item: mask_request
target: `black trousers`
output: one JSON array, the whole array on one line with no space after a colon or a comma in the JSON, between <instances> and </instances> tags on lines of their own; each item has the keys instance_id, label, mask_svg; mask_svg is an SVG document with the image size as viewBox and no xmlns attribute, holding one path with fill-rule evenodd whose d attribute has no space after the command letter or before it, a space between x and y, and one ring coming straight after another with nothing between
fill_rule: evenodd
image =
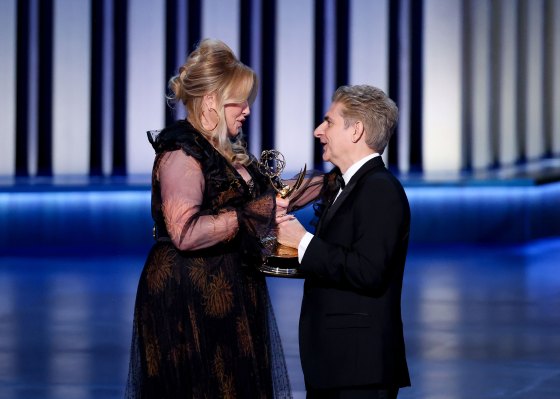
<instances>
[{"instance_id":1,"label":"black trousers","mask_svg":"<svg viewBox=\"0 0 560 399\"><path fill-rule=\"evenodd\" d=\"M399 388L384 388L373 385L368 385L366 386L347 387L330 389L320 389L316 390L312 389L307 391L306 399L396 399L398 394Z\"/></svg>"}]
</instances>

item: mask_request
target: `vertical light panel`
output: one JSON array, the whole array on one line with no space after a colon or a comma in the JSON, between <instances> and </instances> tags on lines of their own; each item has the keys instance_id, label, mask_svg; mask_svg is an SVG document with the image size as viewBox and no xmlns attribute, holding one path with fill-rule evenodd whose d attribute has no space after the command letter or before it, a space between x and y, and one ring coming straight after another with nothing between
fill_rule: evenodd
<instances>
[{"instance_id":1,"label":"vertical light panel","mask_svg":"<svg viewBox=\"0 0 560 399\"><path fill-rule=\"evenodd\" d=\"M299 170L304 164L312 165L313 145L313 86L314 22L313 0L285 0L277 2L276 69L276 98L275 137L276 148L286 156L287 171Z\"/></svg>"},{"instance_id":2,"label":"vertical light panel","mask_svg":"<svg viewBox=\"0 0 560 399\"><path fill-rule=\"evenodd\" d=\"M388 50L389 15L388 0L353 0L350 4L350 55L349 78L350 84L370 84L388 92L388 67L389 63Z\"/></svg>"},{"instance_id":3,"label":"vertical light panel","mask_svg":"<svg viewBox=\"0 0 560 399\"><path fill-rule=\"evenodd\" d=\"M544 39L543 32L544 17L543 13L544 9L544 5L542 0L532 0L527 2L527 29L526 33L527 47L527 55L524 59L527 75L525 80L527 97L526 106L524 110L525 114L525 128L526 154L528 160L536 159L542 156L544 152L544 128L543 124L544 116L544 97L543 82L544 60Z\"/></svg>"},{"instance_id":4,"label":"vertical light panel","mask_svg":"<svg viewBox=\"0 0 560 399\"><path fill-rule=\"evenodd\" d=\"M163 128L165 120L165 97L166 93L165 82L165 2L154 2L150 0L129 0L128 62L127 105L127 169L129 174L141 174L150 173L154 154L153 149L147 140L146 131Z\"/></svg>"},{"instance_id":5,"label":"vertical light panel","mask_svg":"<svg viewBox=\"0 0 560 399\"><path fill-rule=\"evenodd\" d=\"M462 21L461 14L462 6L460 0L426 0L424 4L424 36L423 80L424 86L423 99L423 167L426 172L437 171L459 171L462 165L461 154L461 132L462 70L461 66L462 40L461 34L462 28Z\"/></svg>"},{"instance_id":6,"label":"vertical light panel","mask_svg":"<svg viewBox=\"0 0 560 399\"><path fill-rule=\"evenodd\" d=\"M501 39L496 42L498 48L492 50L498 52L500 61L496 78L499 80L499 96L498 100L499 108L499 156L501 165L508 165L514 163L517 159L518 148L516 139L517 129L517 48L517 28L518 0L501 0L498 4L496 17L500 19L498 23L500 30L499 35Z\"/></svg>"},{"instance_id":7,"label":"vertical light panel","mask_svg":"<svg viewBox=\"0 0 560 399\"><path fill-rule=\"evenodd\" d=\"M53 92L53 175L87 175L89 171L89 151L90 145L89 136L90 88L90 7L89 0L56 0L54 4L54 38L53 71L54 75Z\"/></svg>"},{"instance_id":8,"label":"vertical light panel","mask_svg":"<svg viewBox=\"0 0 560 399\"><path fill-rule=\"evenodd\" d=\"M177 22L176 43L177 65L175 65L175 72L176 74L179 68L186 60L189 53L189 49L187 43L188 32L187 25L187 5L185 1L179 1L177 4ZM175 117L177 120L186 118L186 110L184 106L180 101L177 104L169 104L175 108ZM171 77L166 75L165 79L166 83ZM167 85L164 89L168 90Z\"/></svg>"},{"instance_id":9,"label":"vertical light panel","mask_svg":"<svg viewBox=\"0 0 560 399\"><path fill-rule=\"evenodd\" d=\"M113 45L114 45L112 33L113 9L113 2L110 0L91 0L94 1L104 1L103 7L105 11L103 30L104 47L103 48L103 73L102 94L103 98L102 100L104 117L102 124L103 133L102 134L102 171L104 175L110 175L112 171L112 158L113 146L111 129L113 124L113 73L112 69L113 61Z\"/></svg>"},{"instance_id":10,"label":"vertical light panel","mask_svg":"<svg viewBox=\"0 0 560 399\"><path fill-rule=\"evenodd\" d=\"M410 17L410 2L415 0L403 0L400 2L399 19L399 47L399 59L398 66L399 70L398 75L400 79L398 90L398 98L399 120L394 134L398 135L398 170L406 174L410 169L410 112L410 100L411 96L410 89L411 76L410 71L411 66L410 47ZM383 155L385 164L387 164L389 151L385 151Z\"/></svg>"},{"instance_id":11,"label":"vertical light panel","mask_svg":"<svg viewBox=\"0 0 560 399\"><path fill-rule=\"evenodd\" d=\"M322 113L325 114L330 107L332 95L336 89L336 66L335 58L336 50L335 46L336 42L336 18L335 14L336 10L335 0L325 0L324 9L324 20L319 20L315 22L324 24L324 51L321 68L323 69L323 84L324 94L323 99L324 103ZM316 39L321 40L321 38Z\"/></svg>"},{"instance_id":12,"label":"vertical light panel","mask_svg":"<svg viewBox=\"0 0 560 399\"><path fill-rule=\"evenodd\" d=\"M253 17L251 20L251 59L252 61L250 66L259 74L261 70L261 50L262 29L260 16L262 11L260 1L253 1L253 10L252 8ZM251 113L249 120L251 135L248 142L250 152L258 158L260 155L262 149L261 130L262 123L261 116L261 100L260 87L255 101L251 108Z\"/></svg>"},{"instance_id":13,"label":"vertical light panel","mask_svg":"<svg viewBox=\"0 0 560 399\"><path fill-rule=\"evenodd\" d=\"M2 143L0 147L0 176L9 176L14 174L15 170L15 114L16 92L15 88L16 74L16 4L16 0L2 0L0 4L0 55L0 93L3 93L0 97L0 139Z\"/></svg>"},{"instance_id":14,"label":"vertical light panel","mask_svg":"<svg viewBox=\"0 0 560 399\"><path fill-rule=\"evenodd\" d=\"M30 39L28 52L29 62L29 84L27 94L30 99L27 112L28 116L28 160L27 158L29 176L33 176L37 175L38 163L38 114L39 116L38 104L36 100L39 90L39 74L38 70L39 60L38 52L39 32L38 24L39 16L39 0L30 0L29 5L29 39Z\"/></svg>"},{"instance_id":15,"label":"vertical light panel","mask_svg":"<svg viewBox=\"0 0 560 399\"><path fill-rule=\"evenodd\" d=\"M552 74L550 81L552 85L551 111L550 114L551 120L550 127L552 130L552 151L555 156L560 156L560 1L554 0L550 0L550 9L553 14L552 21L553 21L551 44L553 57L551 61L552 64L550 70Z\"/></svg>"},{"instance_id":16,"label":"vertical light panel","mask_svg":"<svg viewBox=\"0 0 560 399\"><path fill-rule=\"evenodd\" d=\"M389 56L388 52L389 12L388 0L353 0L350 4L350 23L349 44L350 48L349 83L354 85L361 84L367 84L375 86L388 93L388 74ZM388 150L383 153L384 162L388 163Z\"/></svg>"},{"instance_id":17,"label":"vertical light panel","mask_svg":"<svg viewBox=\"0 0 560 399\"><path fill-rule=\"evenodd\" d=\"M318 19L314 23L318 25L314 27L316 41L322 41L322 54L315 57L315 72L322 74L321 79L315 79L315 84L322 84L320 94L314 91L314 96L321 96L321 107L318 119L316 114L314 122L321 121L329 108L332 100L332 96L336 88L336 58L337 51L336 47L337 39L337 30L338 28L336 18L336 7L335 0L324 0L323 5L323 13L322 17L317 14ZM333 163L322 161L320 167L326 171L332 169ZM320 33L321 29L322 26L322 38ZM316 102L315 107L318 107Z\"/></svg>"},{"instance_id":18,"label":"vertical light panel","mask_svg":"<svg viewBox=\"0 0 560 399\"><path fill-rule=\"evenodd\" d=\"M239 0L202 0L202 24L201 28L202 38L212 38L222 40L233 50L237 57L239 57L239 11Z\"/></svg>"},{"instance_id":19,"label":"vertical light panel","mask_svg":"<svg viewBox=\"0 0 560 399\"><path fill-rule=\"evenodd\" d=\"M490 129L491 113L491 83L490 74L491 70L490 55L491 51L490 47L491 41L490 17L491 7L487 0L471 0L469 4L472 24L469 30L472 34L471 41L472 54L469 61L470 65L472 87L466 90L472 90L471 97L472 102L470 108L472 112L471 118L472 136L472 165L474 169L482 169L490 166L492 162L491 145L491 137L493 133Z\"/></svg>"}]
</instances>

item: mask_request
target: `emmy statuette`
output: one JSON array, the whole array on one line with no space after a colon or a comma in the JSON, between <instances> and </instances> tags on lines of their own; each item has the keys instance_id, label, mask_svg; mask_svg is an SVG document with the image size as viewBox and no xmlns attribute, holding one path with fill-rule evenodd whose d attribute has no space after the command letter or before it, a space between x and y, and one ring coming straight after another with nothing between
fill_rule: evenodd
<instances>
[{"instance_id":1,"label":"emmy statuette","mask_svg":"<svg viewBox=\"0 0 560 399\"><path fill-rule=\"evenodd\" d=\"M268 177L273 187L281 198L287 198L296 190L300 187L303 182L306 171L306 166L301 170L295 183L291 187L283 182L280 177L285 167L285 159L282 153L276 150L263 150L258 165L260 172L264 175ZM273 244L274 248L273 254L266 257L264 264L258 269L263 273L270 276L279 277L301 278L302 276L299 270L298 253L297 248L287 247L275 241ZM275 240L272 236L271 238L265 238L265 240Z\"/></svg>"}]
</instances>

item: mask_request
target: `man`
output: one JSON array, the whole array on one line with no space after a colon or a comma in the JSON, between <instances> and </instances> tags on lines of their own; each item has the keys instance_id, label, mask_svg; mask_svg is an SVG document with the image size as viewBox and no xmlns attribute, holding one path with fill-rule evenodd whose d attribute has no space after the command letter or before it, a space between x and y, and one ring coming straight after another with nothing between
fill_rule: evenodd
<instances>
[{"instance_id":1,"label":"man","mask_svg":"<svg viewBox=\"0 0 560 399\"><path fill-rule=\"evenodd\" d=\"M342 172L345 188L333 192L334 202L327 204L319 220L315 235L310 234L292 215L278 215L278 242L298 248L301 271L306 275L299 327L300 354L308 398L396 398L400 387L409 386L410 382L406 360L401 315L401 291L410 225L410 212L407 197L400 183L385 167L381 156L394 130L398 117L398 108L379 88L363 85L359 86L342 86L334 93L330 108L313 134L323 145L323 160L332 162Z\"/></svg>"}]
</instances>

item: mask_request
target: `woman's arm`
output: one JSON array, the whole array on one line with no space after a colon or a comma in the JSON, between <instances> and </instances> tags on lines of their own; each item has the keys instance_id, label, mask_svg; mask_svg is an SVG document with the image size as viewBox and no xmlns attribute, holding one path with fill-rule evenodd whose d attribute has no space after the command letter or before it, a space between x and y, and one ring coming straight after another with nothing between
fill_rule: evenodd
<instances>
[{"instance_id":1,"label":"woman's arm","mask_svg":"<svg viewBox=\"0 0 560 399\"><path fill-rule=\"evenodd\" d=\"M227 241L234 237L238 229L237 216L235 210L226 210L216 215L202 215L196 216L203 201L203 195L205 187L205 180L199 163L193 157L186 155L181 149L164 154L158 172L161 189L162 203L162 209L168 233L174 245L181 250L195 250L212 246L220 242Z\"/></svg>"},{"instance_id":2,"label":"woman's arm","mask_svg":"<svg viewBox=\"0 0 560 399\"><path fill-rule=\"evenodd\" d=\"M324 174L316 174L306 177L300 187L293 192L288 199L290 200L289 211L296 210L303 207L317 199L323 186ZM284 183L293 186L298 178L296 178L284 181Z\"/></svg>"}]
</instances>

